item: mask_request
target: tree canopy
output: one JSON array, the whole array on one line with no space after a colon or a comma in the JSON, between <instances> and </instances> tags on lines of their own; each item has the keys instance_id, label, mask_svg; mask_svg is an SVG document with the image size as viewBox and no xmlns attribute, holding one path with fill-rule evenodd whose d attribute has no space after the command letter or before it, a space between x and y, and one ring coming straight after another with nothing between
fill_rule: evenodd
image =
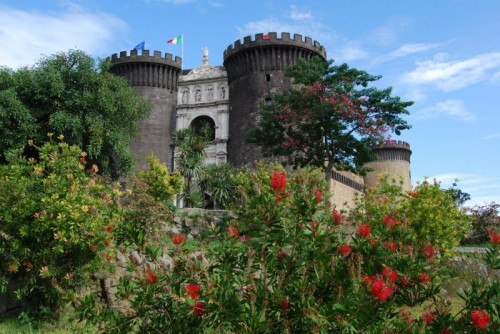
<instances>
[{"instance_id":1,"label":"tree canopy","mask_svg":"<svg viewBox=\"0 0 500 334\"><path fill-rule=\"evenodd\" d=\"M21 151L28 157L36 157L37 152L27 145L28 140L33 140L35 145L40 145L49 140L47 133L53 133L57 136L62 135L68 144L78 146L87 153L88 164L97 164L100 171L115 178L125 174L132 169L134 160L130 148L130 140L138 132L138 121L147 116L151 109L150 104L142 99L128 84L124 79L110 73L110 64L108 60L97 60L78 50L71 50L65 53L61 53L46 57L33 66L16 69L0 68L0 130L3 135L0 139L0 163L5 163L8 159L9 154Z\"/></svg>"},{"instance_id":2,"label":"tree canopy","mask_svg":"<svg viewBox=\"0 0 500 334\"><path fill-rule=\"evenodd\" d=\"M286 75L292 78L295 88L275 97L272 104L264 107L261 111L261 117L257 128L249 134L248 141L262 147L264 155L287 157L288 163L296 167L311 165L323 168L329 178L333 168L361 173L367 172L363 165L374 158L369 147L384 140L389 133L399 134L410 126L401 116L409 113L407 109L413 102L405 102L396 96L392 96L392 88L380 89L369 85L381 78L343 64L339 66L333 66L333 61L326 62L317 57L308 61L301 59L294 65L286 69Z\"/></svg>"}]
</instances>

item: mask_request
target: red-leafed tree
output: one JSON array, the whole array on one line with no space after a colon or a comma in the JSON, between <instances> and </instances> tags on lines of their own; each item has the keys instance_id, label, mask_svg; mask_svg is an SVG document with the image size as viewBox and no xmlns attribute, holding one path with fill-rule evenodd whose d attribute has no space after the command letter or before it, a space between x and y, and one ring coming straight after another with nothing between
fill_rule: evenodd
<instances>
[{"instance_id":1,"label":"red-leafed tree","mask_svg":"<svg viewBox=\"0 0 500 334\"><path fill-rule=\"evenodd\" d=\"M386 139L390 133L398 134L411 127L401 116L409 113L407 109L413 102L405 102L396 96L392 96L392 88L380 89L369 85L381 78L343 64L339 66L332 66L333 61L326 62L319 58L314 58L310 61L300 60L286 70L287 76L291 77L298 88L286 92L274 98L273 104L263 108L258 126L248 137L249 142L260 146L263 150L264 155L286 157L291 165L298 167L311 165L323 168L329 179L332 169L348 170L362 174L367 171L363 167L365 163L372 160L370 146Z\"/></svg>"}]
</instances>

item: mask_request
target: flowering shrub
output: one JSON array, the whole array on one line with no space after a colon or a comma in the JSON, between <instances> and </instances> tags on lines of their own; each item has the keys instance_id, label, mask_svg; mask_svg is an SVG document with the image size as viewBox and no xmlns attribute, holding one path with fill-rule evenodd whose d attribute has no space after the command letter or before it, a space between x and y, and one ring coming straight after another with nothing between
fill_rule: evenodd
<instances>
[{"instance_id":1,"label":"flowering shrub","mask_svg":"<svg viewBox=\"0 0 500 334\"><path fill-rule=\"evenodd\" d=\"M77 287L85 283L89 272L95 271L101 259L109 255L108 248L114 241L112 230L121 220L120 206L117 201L120 192L107 185L96 173L98 167L86 165L86 154L77 147L62 142L58 143L48 142L39 148L33 146L39 153L39 161L14 157L8 165L0 166L0 222L0 247L2 258L0 265L0 288L2 293L7 293L8 287L13 288L14 297L22 302L25 310L38 311L42 306L56 311L61 301L61 292L67 297L73 296Z\"/></svg>"},{"instance_id":2,"label":"flowering shrub","mask_svg":"<svg viewBox=\"0 0 500 334\"><path fill-rule=\"evenodd\" d=\"M349 215L330 208L325 195L318 202L318 189L324 194L325 184L321 171L305 169L290 176L277 166L258 165L253 172L241 172L236 178L239 191L236 208L237 218L212 228L206 240L187 239L179 233L158 243L136 248L148 261L144 265L131 264L130 273L119 281L116 297L123 307L99 307L92 295L82 298L78 311L85 319L98 325L103 331L112 330L118 333L141 332L181 333L204 332L239 333L356 332L437 332L459 328L476 329L469 312L479 308L493 314L491 305L477 298L455 318L438 306L436 275L440 273L425 245L414 244L408 224L409 217L400 216L393 203L406 196L388 185L368 196ZM435 308L419 319L414 319L401 308L405 305L417 305L435 300Z\"/></svg>"}]
</instances>

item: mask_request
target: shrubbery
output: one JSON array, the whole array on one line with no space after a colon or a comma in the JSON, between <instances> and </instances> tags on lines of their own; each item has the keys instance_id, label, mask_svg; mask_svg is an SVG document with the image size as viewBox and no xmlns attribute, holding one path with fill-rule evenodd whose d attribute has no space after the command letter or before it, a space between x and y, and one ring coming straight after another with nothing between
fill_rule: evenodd
<instances>
[{"instance_id":1,"label":"shrubbery","mask_svg":"<svg viewBox=\"0 0 500 334\"><path fill-rule=\"evenodd\" d=\"M457 314L451 314L446 302L438 297L439 253L429 239L416 239L405 203L417 198L431 200L434 193L420 197L403 195L398 187L386 184L371 193L348 215L328 205L323 175L320 171L305 169L289 177L277 165L271 170L260 164L255 171L240 172L235 178L239 191L236 212L239 217L220 226L213 226L209 238L202 240L191 239L179 233L156 243L134 248L147 261L141 264L131 263L127 274L117 284L116 307L100 307L93 295L82 298L78 311L82 318L94 323L103 330L121 333L150 332L173 333L304 333L348 332L371 333L424 332L435 333L484 331L493 333L498 323L498 281L478 281L463 295L467 305ZM498 269L500 265L498 237L486 258L491 269ZM421 318L413 318L409 306L429 304Z\"/></svg>"},{"instance_id":2,"label":"shrubbery","mask_svg":"<svg viewBox=\"0 0 500 334\"><path fill-rule=\"evenodd\" d=\"M86 164L86 154L77 147L62 142L56 143L50 141L38 149L40 160L12 157L10 164L0 166L0 249L2 256L0 267L0 287L3 294L13 288L15 297L22 302L25 309L39 312L41 307L56 311L61 301L61 293L68 296L74 294L76 288L86 282L87 275L99 268L101 258L106 256L106 250L113 241L109 232L123 219L119 203L120 192L96 174L98 166Z\"/></svg>"},{"instance_id":3,"label":"shrubbery","mask_svg":"<svg viewBox=\"0 0 500 334\"><path fill-rule=\"evenodd\" d=\"M461 296L465 302L464 308L455 314L451 313L446 301L439 297L440 258L459 238L463 216L437 185L425 183L405 195L398 186L383 182L379 188L370 190L349 213L340 211L329 204L323 172L313 169L302 169L290 176L278 165L257 165L254 170L241 170L231 178L237 188L233 209L236 217L212 227L203 239L196 239L169 228L174 215L168 206L174 191L179 191L178 176L170 175L151 158L152 168L131 181L129 189L121 193L96 175L97 166L87 166L85 155L77 147L50 142L39 148L40 161L13 158L9 165L0 167L0 187L10 190L0 193L1 248L4 260L1 265L1 288L14 287L16 296L32 311L51 310L56 314L62 301L71 301L81 319L105 332L128 333L305 333L407 333L494 332L499 323L500 283L490 277L500 268L500 233L490 232L492 244L485 258L491 274L487 279L478 278ZM107 271L116 274L119 253L131 255L128 264L105 303L101 303L89 284L92 273ZM418 319L412 312L412 306L425 306L425 312Z\"/></svg>"}]
</instances>

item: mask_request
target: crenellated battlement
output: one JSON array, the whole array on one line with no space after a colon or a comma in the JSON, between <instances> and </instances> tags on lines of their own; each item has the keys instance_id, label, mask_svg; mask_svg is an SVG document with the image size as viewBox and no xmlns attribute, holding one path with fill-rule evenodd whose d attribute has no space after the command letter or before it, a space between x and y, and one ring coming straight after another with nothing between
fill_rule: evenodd
<instances>
[{"instance_id":1,"label":"crenellated battlement","mask_svg":"<svg viewBox=\"0 0 500 334\"><path fill-rule=\"evenodd\" d=\"M138 50L131 50L130 53L123 51L119 54L113 54L110 59L112 64L111 70L118 75L126 78L129 82L131 86L136 86L159 87L169 89L176 92L178 88L178 80L181 72L182 60L180 57L173 58L172 54L166 53L163 57L160 51L155 51L151 56L149 50L143 50L141 54L138 54Z\"/></svg>"},{"instance_id":2,"label":"crenellated battlement","mask_svg":"<svg viewBox=\"0 0 500 334\"><path fill-rule=\"evenodd\" d=\"M116 53L112 55L110 59L113 64L119 64L127 62L140 62L159 63L175 67L182 68L182 58L176 56L173 59L173 55L169 53L165 53L163 56L161 51L153 51L153 55L150 55L150 50L143 50L141 54L138 53L138 50L133 50L129 51L122 51L118 54Z\"/></svg>"},{"instance_id":3,"label":"crenellated battlement","mask_svg":"<svg viewBox=\"0 0 500 334\"><path fill-rule=\"evenodd\" d=\"M256 34L254 39L252 41L252 36L245 36L242 43L240 39L236 41L224 51L224 60L230 57L234 54L246 49L265 46L281 46L298 47L308 49L316 53L325 59L326 59L326 52L324 47L318 42L313 40L309 37L304 38L299 34L294 34L292 39L290 33L285 32L281 33L281 38L278 38L278 34L275 32L270 32L267 39L263 38L264 34L260 33Z\"/></svg>"},{"instance_id":4,"label":"crenellated battlement","mask_svg":"<svg viewBox=\"0 0 500 334\"><path fill-rule=\"evenodd\" d=\"M396 140L388 140L381 144L377 145L371 147L372 151L377 157L377 161L405 161L410 162L410 157L412 153L410 148L410 144L404 141Z\"/></svg>"},{"instance_id":5,"label":"crenellated battlement","mask_svg":"<svg viewBox=\"0 0 500 334\"><path fill-rule=\"evenodd\" d=\"M227 71L229 83L251 73L260 73L264 72L267 74L271 72L283 71L289 66L295 64L298 59L304 59L308 60L315 56L319 56L326 59L326 53L324 47L318 42L314 41L307 36L304 40L302 36L296 33L292 39L289 33L282 33L279 39L276 33L269 33L267 39L263 39L264 34L260 33L255 35L255 39L252 40L251 36L244 37L243 43L239 40L225 50L224 55L224 65Z\"/></svg>"}]
</instances>

